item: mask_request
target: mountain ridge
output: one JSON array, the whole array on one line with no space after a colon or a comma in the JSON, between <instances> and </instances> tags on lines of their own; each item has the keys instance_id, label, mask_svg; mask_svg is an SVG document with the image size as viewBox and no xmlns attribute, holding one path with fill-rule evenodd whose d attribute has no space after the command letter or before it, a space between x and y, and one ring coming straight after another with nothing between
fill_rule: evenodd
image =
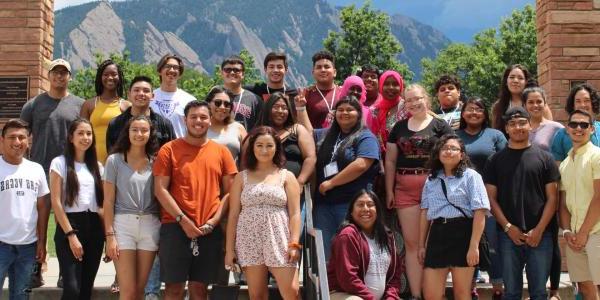
<instances>
[{"instance_id":1,"label":"mountain ridge","mask_svg":"<svg viewBox=\"0 0 600 300\"><path fill-rule=\"evenodd\" d=\"M304 85L311 80L311 54L322 48L322 42L329 30L339 30L338 10L322 0L289 0L285 1L265 0L260 1L228 0L209 1L205 0L140 0L120 2L93 2L65 8L55 12L55 57L63 57L71 61L75 70L94 64L94 52L106 54L128 50L132 61L154 63L166 52L173 52L184 58L186 65L202 72L210 72L226 56L246 48L255 58L255 67L262 72L262 59L269 51L284 50L288 55L290 68L287 82L293 85ZM402 15L390 16L392 31L403 45L404 51L399 56L400 61L405 62L419 76L421 58L434 56L450 42L440 31Z\"/></svg>"}]
</instances>

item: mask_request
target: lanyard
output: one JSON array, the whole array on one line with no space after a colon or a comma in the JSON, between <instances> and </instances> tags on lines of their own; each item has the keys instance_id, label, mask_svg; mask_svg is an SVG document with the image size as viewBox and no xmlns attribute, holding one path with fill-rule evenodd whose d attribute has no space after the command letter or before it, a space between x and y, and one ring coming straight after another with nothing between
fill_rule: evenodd
<instances>
[{"instance_id":1,"label":"lanyard","mask_svg":"<svg viewBox=\"0 0 600 300\"><path fill-rule=\"evenodd\" d=\"M454 113L459 109L460 105L457 105L453 111L448 113L449 114L451 114L449 120L446 120L446 116L447 114L443 109L440 105L440 107L441 113L442 111L443 116L442 118L450 125L452 125L452 122L454 118Z\"/></svg>"},{"instance_id":2,"label":"lanyard","mask_svg":"<svg viewBox=\"0 0 600 300\"><path fill-rule=\"evenodd\" d=\"M338 149L341 144L347 137L341 139L341 134L338 134L338 136L335 144L334 145L331 160L330 158L330 163L334 161L337 154Z\"/></svg>"},{"instance_id":3,"label":"lanyard","mask_svg":"<svg viewBox=\"0 0 600 300\"><path fill-rule=\"evenodd\" d=\"M234 115L234 119L235 117L236 116L237 116L238 111L244 94L245 90L243 88L242 91L240 95L239 94L239 99L237 104L235 108Z\"/></svg>"},{"instance_id":4,"label":"lanyard","mask_svg":"<svg viewBox=\"0 0 600 300\"><path fill-rule=\"evenodd\" d=\"M337 87L338 86L334 85L334 89L331 103L330 105L326 98L320 90L320 89L315 86L316 89L322 98L326 105L328 109L328 112L330 112L333 110L333 106L335 99Z\"/></svg>"}]
</instances>

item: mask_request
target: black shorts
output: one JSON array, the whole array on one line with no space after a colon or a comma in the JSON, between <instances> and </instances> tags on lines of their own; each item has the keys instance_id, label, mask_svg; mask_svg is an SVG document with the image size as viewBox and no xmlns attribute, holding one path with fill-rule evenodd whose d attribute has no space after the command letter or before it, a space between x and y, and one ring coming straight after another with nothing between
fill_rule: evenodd
<instances>
[{"instance_id":1,"label":"black shorts","mask_svg":"<svg viewBox=\"0 0 600 300\"><path fill-rule=\"evenodd\" d=\"M444 224L434 221L431 226L427 243L424 266L430 268L468 267L466 257L470 242L472 230L472 225L473 219L462 218L458 218Z\"/></svg>"},{"instance_id":2,"label":"black shorts","mask_svg":"<svg viewBox=\"0 0 600 300\"><path fill-rule=\"evenodd\" d=\"M223 246L222 248L224 238L222 230L219 226L215 226L214 231L209 235L198 237L198 246L199 256L193 256L190 246L191 242L179 224L175 223L162 224L160 231L159 249L160 269L160 281L167 283L182 283L188 281L195 281L209 284L216 283L218 278L217 271L224 259Z\"/></svg>"}]
</instances>

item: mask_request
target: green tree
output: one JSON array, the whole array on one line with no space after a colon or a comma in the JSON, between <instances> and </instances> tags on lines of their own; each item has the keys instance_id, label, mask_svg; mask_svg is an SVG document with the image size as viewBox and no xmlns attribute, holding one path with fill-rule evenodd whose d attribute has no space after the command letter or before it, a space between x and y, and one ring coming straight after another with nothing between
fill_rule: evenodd
<instances>
[{"instance_id":1,"label":"green tree","mask_svg":"<svg viewBox=\"0 0 600 300\"><path fill-rule=\"evenodd\" d=\"M198 99L204 99L213 86L223 83L219 66L215 66L212 77L208 75L191 68L186 68L179 81L179 86ZM143 75L151 78L154 87L158 87L160 81L155 64L144 64L130 61L130 52L126 51L121 54L114 53L109 55L109 58L119 65L123 71L125 89L127 90L132 79L136 76ZM80 97L87 99L96 96L94 83L98 65L106 58L101 54L95 54L95 66L91 67L87 67L76 72L69 86L70 92ZM254 59L247 49L242 49L238 55L243 59L246 68L245 75L245 84L251 84L261 81L261 76L259 71L254 65Z\"/></svg>"},{"instance_id":2,"label":"green tree","mask_svg":"<svg viewBox=\"0 0 600 300\"><path fill-rule=\"evenodd\" d=\"M525 65L534 76L537 72L537 62L536 49L537 43L536 34L535 11L531 5L527 5L523 10L515 10L510 17L502 20L499 29L491 28L476 34L472 45L453 43L439 53L435 59L422 59L423 68L422 83L434 95L433 86L436 80L443 74L453 74L460 78L463 94L469 96L480 96L489 107L496 100L499 90L503 70L509 65L519 63Z\"/></svg>"},{"instance_id":3,"label":"green tree","mask_svg":"<svg viewBox=\"0 0 600 300\"><path fill-rule=\"evenodd\" d=\"M366 1L362 8L357 8L353 5L343 8L340 14L341 28L341 32L336 32L330 31L327 38L323 42L324 47L335 55L338 78L343 79L350 75L361 65L369 63L377 65L380 69L389 69L399 71L405 79L410 80L414 75L409 69L407 65L398 62L397 55L403 51L402 45L391 32L389 16L382 12L373 10L371 6L371 1Z\"/></svg>"}]
</instances>

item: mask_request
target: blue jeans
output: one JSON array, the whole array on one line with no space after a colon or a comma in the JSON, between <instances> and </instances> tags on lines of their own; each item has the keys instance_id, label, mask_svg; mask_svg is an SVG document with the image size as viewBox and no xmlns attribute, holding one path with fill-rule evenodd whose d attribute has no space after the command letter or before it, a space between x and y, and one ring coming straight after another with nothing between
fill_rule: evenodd
<instances>
[{"instance_id":1,"label":"blue jeans","mask_svg":"<svg viewBox=\"0 0 600 300\"><path fill-rule=\"evenodd\" d=\"M340 225L345 219L348 209L349 203L331 204L327 203L315 204L313 213L314 217L314 226L322 231L323 240L326 259L327 261L331 254L331 247L332 241L335 236Z\"/></svg>"},{"instance_id":2,"label":"blue jeans","mask_svg":"<svg viewBox=\"0 0 600 300\"><path fill-rule=\"evenodd\" d=\"M498 237L500 232L499 232L497 227L496 220L493 216L486 217L485 229L485 233L488 240L489 246L491 265L490 269L488 272L490 279L490 284L503 284L502 269L502 258L499 249L499 244Z\"/></svg>"},{"instance_id":3,"label":"blue jeans","mask_svg":"<svg viewBox=\"0 0 600 300\"><path fill-rule=\"evenodd\" d=\"M523 280L523 268L525 268L528 284L528 289L531 300L547 300L546 283L550 272L553 248L551 232L544 232L538 246L534 248L526 245L518 246L513 243L506 233L499 233L500 253L501 251L503 266L503 276L505 287L504 300L518 300L522 299Z\"/></svg>"},{"instance_id":4,"label":"blue jeans","mask_svg":"<svg viewBox=\"0 0 600 300\"><path fill-rule=\"evenodd\" d=\"M146 295L151 294L160 295L161 284L160 277L160 265L158 255L157 255L154 260L144 291Z\"/></svg>"},{"instance_id":5,"label":"blue jeans","mask_svg":"<svg viewBox=\"0 0 600 300\"><path fill-rule=\"evenodd\" d=\"M2 287L7 276L9 277L9 299L13 300L24 299L29 299L29 293L31 277L35 264L36 246L37 242L25 245L13 245L0 242L0 299L2 296Z\"/></svg>"}]
</instances>

